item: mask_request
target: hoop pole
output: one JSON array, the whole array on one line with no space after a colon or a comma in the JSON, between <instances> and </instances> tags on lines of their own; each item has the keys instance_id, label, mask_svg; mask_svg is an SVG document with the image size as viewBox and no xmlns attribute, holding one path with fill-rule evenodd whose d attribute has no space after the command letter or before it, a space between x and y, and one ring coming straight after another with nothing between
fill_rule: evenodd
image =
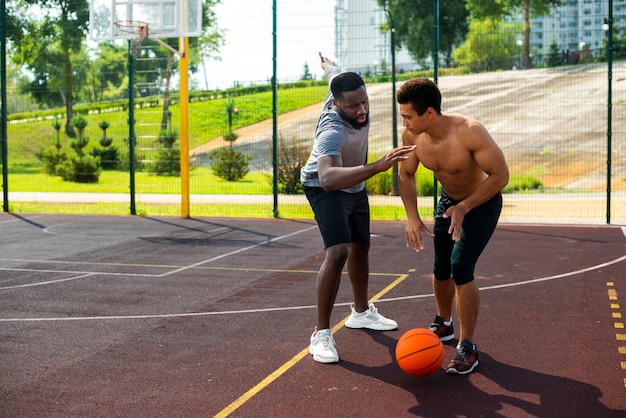
<instances>
[{"instance_id":1,"label":"hoop pole","mask_svg":"<svg viewBox=\"0 0 626 418\"><path fill-rule=\"evenodd\" d=\"M0 96L1 108L0 112L1 116L0 127L0 133L2 168L2 177L3 211L9 213L8 176L8 166L7 168L8 159L7 154L8 150L7 121L7 105L6 80L6 0L0 0L0 8L2 15L0 18L0 67L0 86L1 92Z\"/></svg>"},{"instance_id":2,"label":"hoop pole","mask_svg":"<svg viewBox=\"0 0 626 418\"><path fill-rule=\"evenodd\" d=\"M184 53L185 50L183 50L183 52L177 50L173 48L169 45L161 40L157 38L147 38L156 42L167 49L171 52L177 55L182 58L185 54Z\"/></svg>"},{"instance_id":3,"label":"hoop pole","mask_svg":"<svg viewBox=\"0 0 626 418\"><path fill-rule=\"evenodd\" d=\"M132 41L128 39L128 46L129 50L128 55L128 105L129 144L129 173L130 177L129 181L130 197L130 211L131 215L136 215L135 188L135 143L134 98L134 58L131 52L131 47Z\"/></svg>"},{"instance_id":4,"label":"hoop pole","mask_svg":"<svg viewBox=\"0 0 626 418\"><path fill-rule=\"evenodd\" d=\"M180 114L179 120L180 128L180 167L181 189L181 215L184 219L190 217L189 163L189 141L188 118L188 105L189 101L188 80L188 54L182 54L179 62L180 74L179 102ZM188 47L188 37L179 38L179 48L185 52Z\"/></svg>"}]
</instances>

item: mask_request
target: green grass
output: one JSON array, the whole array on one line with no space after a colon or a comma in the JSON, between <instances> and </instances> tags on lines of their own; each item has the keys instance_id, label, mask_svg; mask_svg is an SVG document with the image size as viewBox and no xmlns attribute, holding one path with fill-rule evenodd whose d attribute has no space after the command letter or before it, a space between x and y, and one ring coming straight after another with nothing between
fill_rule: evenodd
<instances>
[{"instance_id":1,"label":"green grass","mask_svg":"<svg viewBox=\"0 0 626 418\"><path fill-rule=\"evenodd\" d=\"M52 118L9 123L7 128L8 162L11 170L18 170L38 164L36 154L46 147L50 147L56 137ZM189 104L188 120L189 124L189 145L190 149L220 137L228 131L226 107L227 98L217 98L212 100L193 102ZM128 121L128 111L114 111L104 113L85 115L88 123L84 134L91 140L85 150L89 151L97 146L103 132L98 126L103 120L110 124L106 132L108 137L113 139L113 146L121 150L127 150L127 139L129 135ZM263 92L234 98L235 104L239 111L238 115L233 118L233 130L272 118L272 92ZM137 139L137 150L156 148L162 116L162 107L147 108L135 109L134 116L136 123L135 131ZM295 89L278 89L278 113L281 114L323 101L327 90L327 86L315 86ZM169 109L171 113L173 126L177 131L180 124L180 109L178 105L172 105ZM69 153L68 146L69 139L61 128L60 138L65 150ZM62 118L65 114L65 109L58 109L58 115ZM65 119L59 119L61 125L65 125Z\"/></svg>"},{"instance_id":2,"label":"green grass","mask_svg":"<svg viewBox=\"0 0 626 418\"><path fill-rule=\"evenodd\" d=\"M129 193L130 173L118 171L102 171L98 183L85 184L64 181L60 177L41 173L28 174L24 173L10 174L10 191L33 192L90 193ZM256 172L249 173L244 180L237 182L229 182L215 176L209 168L198 167L191 170L189 182L191 194L233 194L254 195L258 194L271 195L272 191L271 181L267 174ZM135 188L137 193L152 194L180 194L180 176L159 176L149 173L137 172L135 176Z\"/></svg>"},{"instance_id":3,"label":"green grass","mask_svg":"<svg viewBox=\"0 0 626 418\"><path fill-rule=\"evenodd\" d=\"M11 192L102 193L117 193L128 194L130 200L130 174L123 171L101 171L98 183L88 184L68 182L57 176L42 173L43 164L36 156L44 148L50 147L57 137L52 118L9 123L7 133L9 181L7 189ZM209 168L195 167L190 172L189 186L191 195L218 194L261 195L272 196L271 176L260 172L251 172L240 182L229 182L215 176ZM189 103L189 125L190 149L219 137L228 131L226 108L228 97ZM129 202L67 203L10 201L9 208L12 212L35 213L104 214L126 215L130 213ZM127 151L128 128L126 111L114 111L105 113L85 115L88 123L84 133L90 140L86 152L97 146L102 133L98 125L105 120L109 125L106 133L123 156ZM233 122L233 130L272 118L272 92L262 92L233 98L239 111ZM139 157L156 149L162 114L162 107L135 108L134 116L136 121L137 153ZM263 218L274 217L273 205L261 204L192 204L191 216L259 217ZM327 85L293 88L279 88L278 109L279 114L302 108L322 101L327 91ZM180 180L179 176L161 176L139 171L134 175L136 195L147 194L180 194ZM137 199L136 210L138 215L171 216L181 216L180 204L147 204ZM312 219L313 215L308 204L281 204L279 199L278 216L282 218ZM406 220L403 207L384 207L372 206L371 211L373 220ZM170 107L173 129L178 129L180 116L178 104ZM61 128L60 141L67 155L74 153L68 147L69 139ZM65 109L58 109L60 123L64 126ZM422 214L426 220L433 217L429 210Z\"/></svg>"},{"instance_id":4,"label":"green grass","mask_svg":"<svg viewBox=\"0 0 626 418\"><path fill-rule=\"evenodd\" d=\"M47 213L89 215L130 215L129 202L76 203L24 202L12 202L9 206L10 212L21 213ZM196 204L191 206L190 217L226 217L249 218L274 218L273 205L259 204ZM163 216L174 216L178 217L182 215L180 205L176 204L149 204L136 202L136 215ZM308 204L281 204L279 200L278 211L278 217L285 219L314 219L313 214ZM406 221L406 215L402 207L394 206L371 206L371 219L377 221ZM420 215L424 221L433 221L432 210L420 209Z\"/></svg>"}]
</instances>

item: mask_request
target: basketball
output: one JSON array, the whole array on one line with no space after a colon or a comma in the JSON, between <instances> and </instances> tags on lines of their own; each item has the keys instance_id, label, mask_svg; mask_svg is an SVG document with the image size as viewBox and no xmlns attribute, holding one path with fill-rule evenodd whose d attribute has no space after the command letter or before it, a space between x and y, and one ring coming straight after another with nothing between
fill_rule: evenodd
<instances>
[{"instance_id":1,"label":"basketball","mask_svg":"<svg viewBox=\"0 0 626 418\"><path fill-rule=\"evenodd\" d=\"M401 336L396 345L395 357L399 366L405 373L414 376L424 377L435 373L440 367L443 361L444 355L443 345L435 333L427 329L421 328L416 328L408 331Z\"/></svg>"}]
</instances>

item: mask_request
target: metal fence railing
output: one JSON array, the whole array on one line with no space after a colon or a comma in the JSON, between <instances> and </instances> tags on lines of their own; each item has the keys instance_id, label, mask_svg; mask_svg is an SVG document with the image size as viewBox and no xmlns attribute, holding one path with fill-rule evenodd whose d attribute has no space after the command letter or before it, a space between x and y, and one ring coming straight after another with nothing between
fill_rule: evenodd
<instances>
[{"instance_id":1,"label":"metal fence railing","mask_svg":"<svg viewBox=\"0 0 626 418\"><path fill-rule=\"evenodd\" d=\"M272 216L274 203L278 203L281 216L311 217L304 195L273 194L271 144L279 138L289 147L296 143L310 146L325 89L317 55L320 50L343 65L342 59L366 78L371 105L370 153L375 156L392 147L394 74L398 84L412 75L435 76L443 94L443 112L459 112L482 121L505 153L512 177L504 199L503 222L626 223L626 21L626 5L618 1L614 7L614 47L609 56L605 26L607 12L604 7L584 15L594 24L593 41L577 43L577 50L539 47L539 38L560 39L559 29L584 18L563 16L549 31L547 21L535 20L528 57L524 56L523 22L514 16L506 19L499 32L489 33L493 50L474 55L459 54L449 63L442 54L434 74L432 60L414 60L404 48L397 51L396 68L391 68L390 33L379 30L390 18L375 0L358 3L329 0L305 3L295 0L280 1L275 9L262 0L232 0L213 6L225 41L215 52L193 62L189 85L190 181L191 215ZM134 169L137 214L179 215L181 200L181 178L176 170L178 142L168 149L165 134L177 135L179 118L177 58L147 39L134 62L135 161L130 161L128 123L128 46L125 42L93 44L84 39L85 53L71 55L74 78L74 114L84 116L88 125L74 137L66 135L67 98L58 84L62 78L46 78L19 61L17 45L5 34L6 47L4 121L6 128L2 164L5 175L3 205L14 212L129 213L129 177ZM98 156L101 165L97 182L82 182L65 179L48 167L55 155L75 155ZM249 157L249 173L240 181L229 182L215 176L211 169L211 150L230 145ZM403 213L399 196L371 195L377 218L402 219ZM290 90L301 88L299 108L277 115L273 124L273 99L286 110L291 104ZM427 210L433 206L433 199L423 195L419 204ZM238 138L229 144L222 137L232 129ZM272 80L276 74L277 96L272 95ZM446 5L441 2L440 19L446 18ZM65 62L60 58L51 67L62 69ZM81 134L87 142L82 150L77 144ZM173 77L165 77L170 61ZM503 53L503 45L512 47Z\"/></svg>"}]
</instances>

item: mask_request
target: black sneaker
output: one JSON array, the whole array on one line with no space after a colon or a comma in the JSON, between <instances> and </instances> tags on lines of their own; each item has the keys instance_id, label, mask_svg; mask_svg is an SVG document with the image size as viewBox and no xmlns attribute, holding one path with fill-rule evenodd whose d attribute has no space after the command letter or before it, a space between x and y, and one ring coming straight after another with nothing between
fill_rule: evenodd
<instances>
[{"instance_id":1,"label":"black sneaker","mask_svg":"<svg viewBox=\"0 0 626 418\"><path fill-rule=\"evenodd\" d=\"M478 360L478 352L476 346L467 340L463 340L457 347L457 355L450 363L447 369L447 373L452 374L468 374L472 372L479 363Z\"/></svg>"},{"instance_id":2,"label":"black sneaker","mask_svg":"<svg viewBox=\"0 0 626 418\"><path fill-rule=\"evenodd\" d=\"M440 341L445 342L454 339L454 330L452 322L449 326L444 325L444 319L437 315L434 321L428 329L432 331L439 337Z\"/></svg>"}]
</instances>

